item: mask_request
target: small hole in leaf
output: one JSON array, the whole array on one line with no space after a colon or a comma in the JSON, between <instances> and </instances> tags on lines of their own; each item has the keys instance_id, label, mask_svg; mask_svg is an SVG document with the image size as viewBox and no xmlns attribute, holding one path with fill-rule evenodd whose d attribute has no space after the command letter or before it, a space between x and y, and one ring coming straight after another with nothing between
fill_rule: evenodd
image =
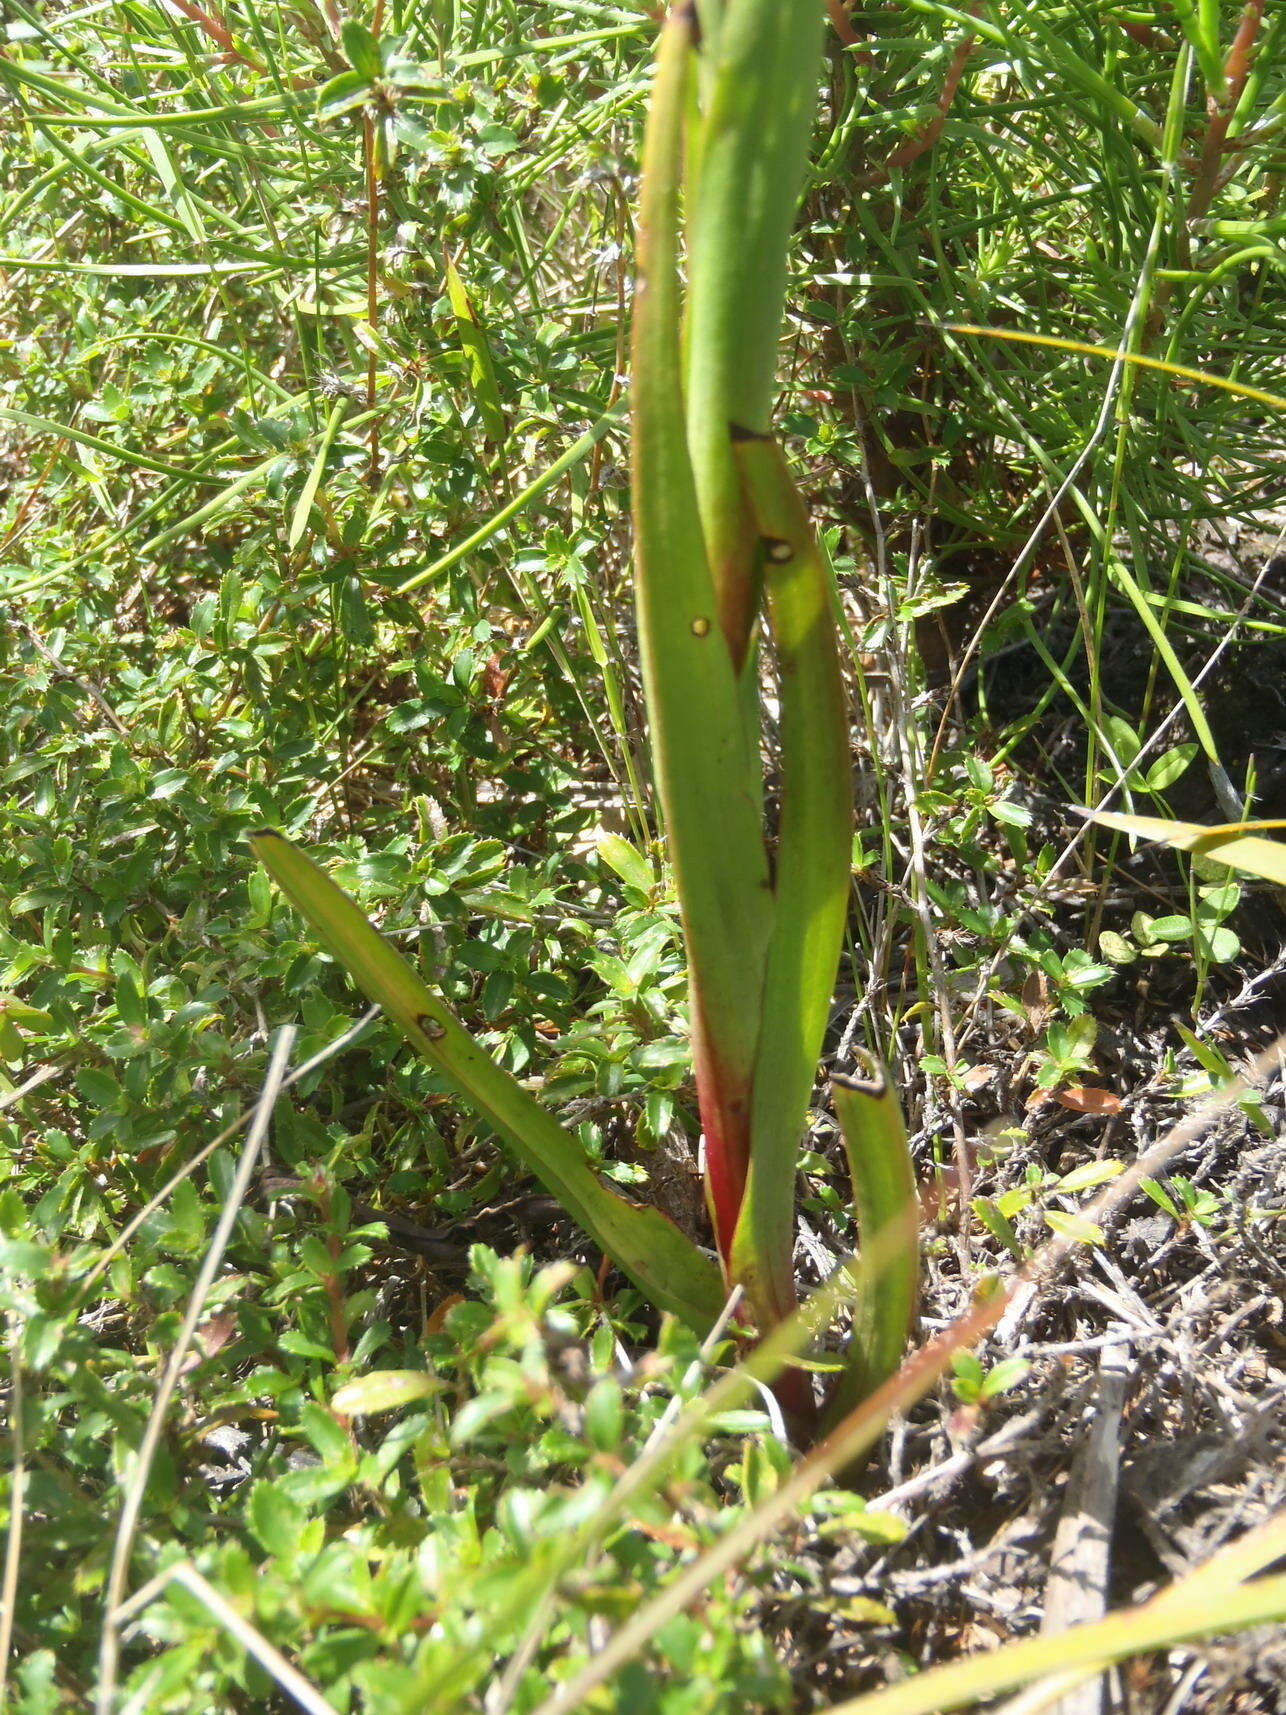
<instances>
[{"instance_id":1,"label":"small hole in leaf","mask_svg":"<svg viewBox=\"0 0 1286 1715\"><path fill-rule=\"evenodd\" d=\"M766 537L763 540L765 557L768 563L774 565L781 565L790 561L794 555L794 548L788 540Z\"/></svg>"},{"instance_id":2,"label":"small hole in leaf","mask_svg":"<svg viewBox=\"0 0 1286 1715\"><path fill-rule=\"evenodd\" d=\"M708 635L710 630L710 622L708 618L701 616L692 620L691 631L695 637L702 638Z\"/></svg>"},{"instance_id":3,"label":"small hole in leaf","mask_svg":"<svg viewBox=\"0 0 1286 1715\"><path fill-rule=\"evenodd\" d=\"M444 1038L446 1034L446 1027L425 1013L416 1020L425 1036L432 1041L438 1041Z\"/></svg>"}]
</instances>

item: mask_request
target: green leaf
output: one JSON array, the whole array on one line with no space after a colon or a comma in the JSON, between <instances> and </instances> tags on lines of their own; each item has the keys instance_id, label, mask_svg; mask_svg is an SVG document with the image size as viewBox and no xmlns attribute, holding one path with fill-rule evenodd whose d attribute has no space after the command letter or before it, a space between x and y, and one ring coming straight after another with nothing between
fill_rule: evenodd
<instances>
[{"instance_id":1,"label":"green leaf","mask_svg":"<svg viewBox=\"0 0 1286 1715\"><path fill-rule=\"evenodd\" d=\"M334 1348L317 1339L311 1337L298 1329L287 1329L279 1337L278 1344L282 1350L299 1357L310 1359L333 1365L336 1361L336 1354Z\"/></svg>"},{"instance_id":2,"label":"green leaf","mask_svg":"<svg viewBox=\"0 0 1286 1715\"><path fill-rule=\"evenodd\" d=\"M845 1518L846 1528L860 1540L880 1546L895 1545L905 1540L909 1527L906 1520L893 1513L877 1509L862 1508L848 1513Z\"/></svg>"},{"instance_id":3,"label":"green leaf","mask_svg":"<svg viewBox=\"0 0 1286 1715\"><path fill-rule=\"evenodd\" d=\"M634 1205L601 1183L586 1165L580 1140L561 1126L515 1079L481 1050L449 1008L367 921L358 908L309 858L274 830L264 829L251 836L251 844L260 861L327 948L369 998L381 1006L406 1037L480 1115L489 1121L497 1135L652 1302L703 1331L720 1313L725 1293L717 1268L665 1217L655 1209Z\"/></svg>"},{"instance_id":4,"label":"green leaf","mask_svg":"<svg viewBox=\"0 0 1286 1715\"><path fill-rule=\"evenodd\" d=\"M1172 785L1181 777L1197 754L1200 748L1194 741L1176 746L1166 752L1153 763L1144 777L1144 786L1151 791L1160 792Z\"/></svg>"},{"instance_id":5,"label":"green leaf","mask_svg":"<svg viewBox=\"0 0 1286 1715\"><path fill-rule=\"evenodd\" d=\"M256 1483L250 1496L248 1514L250 1527L264 1550L271 1555L289 1555L296 1549L306 1522L305 1514L298 1504L278 1486L270 1482L261 1481Z\"/></svg>"},{"instance_id":6,"label":"green leaf","mask_svg":"<svg viewBox=\"0 0 1286 1715\"><path fill-rule=\"evenodd\" d=\"M901 1107L885 1071L871 1064L866 1078L831 1076L831 1092L851 1174L864 1268L861 1290L853 1312L853 1328L843 1375L826 1409L832 1422L856 1406L897 1369L915 1316L919 1282L919 1200Z\"/></svg>"},{"instance_id":7,"label":"green leaf","mask_svg":"<svg viewBox=\"0 0 1286 1715\"><path fill-rule=\"evenodd\" d=\"M331 1398L332 1410L344 1416L370 1415L390 1411L440 1392L446 1385L439 1378L425 1371L402 1370L372 1372L339 1388Z\"/></svg>"},{"instance_id":8,"label":"green leaf","mask_svg":"<svg viewBox=\"0 0 1286 1715\"><path fill-rule=\"evenodd\" d=\"M1106 1160L1088 1162L1074 1169L1059 1179L1058 1190L1064 1193L1074 1193L1103 1184L1118 1176L1124 1169L1124 1163L1117 1160Z\"/></svg>"},{"instance_id":9,"label":"green leaf","mask_svg":"<svg viewBox=\"0 0 1286 1715\"><path fill-rule=\"evenodd\" d=\"M979 1197L972 1200L971 1208L988 1231L1016 1258L1021 1260L1022 1251L1017 1234L1011 1222L992 1199Z\"/></svg>"},{"instance_id":10,"label":"green leaf","mask_svg":"<svg viewBox=\"0 0 1286 1715\"><path fill-rule=\"evenodd\" d=\"M1155 1204L1176 1221L1180 1219L1180 1211L1166 1189L1155 1178L1145 1177L1139 1181L1140 1187L1152 1200Z\"/></svg>"},{"instance_id":11,"label":"green leaf","mask_svg":"<svg viewBox=\"0 0 1286 1715\"><path fill-rule=\"evenodd\" d=\"M80 1093L94 1106L100 1109L114 1108L123 1094L120 1084L109 1074L94 1067L84 1066L77 1071L75 1081Z\"/></svg>"},{"instance_id":12,"label":"green leaf","mask_svg":"<svg viewBox=\"0 0 1286 1715\"><path fill-rule=\"evenodd\" d=\"M364 24L350 17L342 22L340 30L341 41L346 56L354 70L368 80L374 80L382 74L383 66L379 43L373 34Z\"/></svg>"},{"instance_id":13,"label":"green leaf","mask_svg":"<svg viewBox=\"0 0 1286 1715\"><path fill-rule=\"evenodd\" d=\"M725 635L738 669L751 652L757 605L753 571L755 550L742 480L729 439L729 424L763 435L769 431L778 364L790 236L803 184L820 80L826 14L816 0L739 0L716 10L717 28L701 13L708 30L701 49L700 121L690 128L687 157L688 298L684 336L687 434L702 528Z\"/></svg>"},{"instance_id":14,"label":"green leaf","mask_svg":"<svg viewBox=\"0 0 1286 1715\"><path fill-rule=\"evenodd\" d=\"M445 266L448 295L455 318L456 332L465 360L470 392L487 438L495 444L503 442L507 435L507 423L489 346L483 326L469 294L451 257L446 255Z\"/></svg>"},{"instance_id":15,"label":"green leaf","mask_svg":"<svg viewBox=\"0 0 1286 1715\"><path fill-rule=\"evenodd\" d=\"M980 1388L984 1377L984 1372L980 1361L972 1351L964 1350L955 1353L951 1360L953 1372L958 1379Z\"/></svg>"},{"instance_id":16,"label":"green leaf","mask_svg":"<svg viewBox=\"0 0 1286 1715\"><path fill-rule=\"evenodd\" d=\"M794 1181L800 1141L830 1008L848 908L852 822L850 739L827 571L783 453L774 440L738 435L734 451L758 537L758 555L780 687L779 752L781 803L772 904L773 908L753 1083L749 1173L731 1254L733 1278L744 1284L758 1316L781 1320L793 1306Z\"/></svg>"},{"instance_id":17,"label":"green leaf","mask_svg":"<svg viewBox=\"0 0 1286 1715\"><path fill-rule=\"evenodd\" d=\"M1061 1236L1086 1244L1099 1245L1103 1243L1103 1231L1097 1224L1076 1213L1048 1209L1043 1212L1046 1222L1053 1231Z\"/></svg>"},{"instance_id":18,"label":"green leaf","mask_svg":"<svg viewBox=\"0 0 1286 1715\"><path fill-rule=\"evenodd\" d=\"M1028 1374L1031 1368L1030 1361L1021 1357L1010 1357L999 1362L988 1371L983 1381L980 1393L981 1400L987 1401L995 1398L1012 1388Z\"/></svg>"},{"instance_id":19,"label":"green leaf","mask_svg":"<svg viewBox=\"0 0 1286 1715\"><path fill-rule=\"evenodd\" d=\"M320 90L318 96L318 114L321 119L333 118L362 105L371 97L371 82L358 71L346 71L329 80Z\"/></svg>"},{"instance_id":20,"label":"green leaf","mask_svg":"<svg viewBox=\"0 0 1286 1715\"><path fill-rule=\"evenodd\" d=\"M1109 714L1103 722L1117 762L1127 771L1137 756L1141 748L1141 741L1135 729L1121 717Z\"/></svg>"},{"instance_id":21,"label":"green leaf","mask_svg":"<svg viewBox=\"0 0 1286 1715\"><path fill-rule=\"evenodd\" d=\"M1202 1042L1192 1030L1176 1019L1175 1026L1177 1032L1215 1084L1229 1081L1234 1075L1232 1068L1224 1055L1212 1045Z\"/></svg>"},{"instance_id":22,"label":"green leaf","mask_svg":"<svg viewBox=\"0 0 1286 1715\"><path fill-rule=\"evenodd\" d=\"M1194 942L1200 952L1215 963L1226 964L1236 959L1241 949L1240 939L1235 932L1225 926L1210 927L1200 923L1195 930Z\"/></svg>"},{"instance_id":23,"label":"green leaf","mask_svg":"<svg viewBox=\"0 0 1286 1715\"><path fill-rule=\"evenodd\" d=\"M442 78L418 63L401 58L393 58L384 68L385 81L398 89L427 96L445 98L448 92Z\"/></svg>"},{"instance_id":24,"label":"green leaf","mask_svg":"<svg viewBox=\"0 0 1286 1715\"><path fill-rule=\"evenodd\" d=\"M650 893L656 885L657 877L650 862L632 845L620 836L609 833L601 836L597 843L598 856L626 884L642 892Z\"/></svg>"},{"instance_id":25,"label":"green leaf","mask_svg":"<svg viewBox=\"0 0 1286 1715\"><path fill-rule=\"evenodd\" d=\"M585 1401L584 1412L585 1433L592 1446L601 1452L617 1454L623 1443L625 1420L624 1405L619 1385L611 1377L604 1377L595 1384Z\"/></svg>"},{"instance_id":26,"label":"green leaf","mask_svg":"<svg viewBox=\"0 0 1286 1715\"><path fill-rule=\"evenodd\" d=\"M1180 914L1173 914L1153 919L1150 925L1150 940L1169 944L1183 942L1192 938L1194 926L1191 918Z\"/></svg>"},{"instance_id":27,"label":"green leaf","mask_svg":"<svg viewBox=\"0 0 1286 1715\"><path fill-rule=\"evenodd\" d=\"M749 1111L771 911L770 886L762 826L759 736L748 717L749 703L724 631L703 535L687 441L682 388L678 268L682 126L689 93L693 21L686 8L670 11L660 42L644 151L638 239L639 284L633 325L632 437L638 627L656 781L663 808L690 969L695 1058L707 1144L708 1183L717 1239L726 1256L735 1226L748 1158Z\"/></svg>"},{"instance_id":28,"label":"green leaf","mask_svg":"<svg viewBox=\"0 0 1286 1715\"><path fill-rule=\"evenodd\" d=\"M1115 931L1103 930L1099 938L1099 949L1105 958L1113 965L1124 965L1132 962L1138 957L1137 950L1130 941Z\"/></svg>"},{"instance_id":29,"label":"green leaf","mask_svg":"<svg viewBox=\"0 0 1286 1715\"><path fill-rule=\"evenodd\" d=\"M299 1424L315 1451L328 1463L340 1465L355 1458L355 1451L349 1436L333 1415L317 1402L310 1400L300 1410Z\"/></svg>"}]
</instances>

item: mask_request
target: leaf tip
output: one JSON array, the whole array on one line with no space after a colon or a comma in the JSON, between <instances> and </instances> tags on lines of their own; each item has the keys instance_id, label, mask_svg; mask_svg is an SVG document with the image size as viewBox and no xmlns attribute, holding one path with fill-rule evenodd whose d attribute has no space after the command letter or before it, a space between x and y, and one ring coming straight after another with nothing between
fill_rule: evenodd
<instances>
[{"instance_id":1,"label":"leaf tip","mask_svg":"<svg viewBox=\"0 0 1286 1715\"><path fill-rule=\"evenodd\" d=\"M889 1077L883 1065L873 1057L859 1051L857 1068L851 1073L832 1071L829 1080L832 1087L855 1093L879 1100L884 1098L890 1087Z\"/></svg>"}]
</instances>

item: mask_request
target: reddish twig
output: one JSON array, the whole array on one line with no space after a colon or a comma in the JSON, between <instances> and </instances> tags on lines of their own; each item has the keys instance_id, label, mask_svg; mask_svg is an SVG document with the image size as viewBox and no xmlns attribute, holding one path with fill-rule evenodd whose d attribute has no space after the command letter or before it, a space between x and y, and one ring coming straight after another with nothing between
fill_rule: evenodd
<instances>
[{"instance_id":1,"label":"reddish twig","mask_svg":"<svg viewBox=\"0 0 1286 1715\"><path fill-rule=\"evenodd\" d=\"M827 0L827 9L829 20L838 37L845 46L858 46L862 40L854 29L842 0Z\"/></svg>"},{"instance_id":2,"label":"reddish twig","mask_svg":"<svg viewBox=\"0 0 1286 1715\"><path fill-rule=\"evenodd\" d=\"M920 132L895 149L883 166L872 170L860 183L863 188L873 188L887 182L894 172L904 167L934 146L943 130L965 69L977 39L974 33L968 32L956 44L937 102L934 116ZM969 8L970 14L976 14L980 0L974 0Z\"/></svg>"},{"instance_id":3,"label":"reddish twig","mask_svg":"<svg viewBox=\"0 0 1286 1715\"><path fill-rule=\"evenodd\" d=\"M238 62L261 74L266 74L266 68L259 62L236 47L230 31L217 15L206 11L194 0L173 0L174 6L190 21L198 25L221 49L225 60Z\"/></svg>"},{"instance_id":4,"label":"reddish twig","mask_svg":"<svg viewBox=\"0 0 1286 1715\"><path fill-rule=\"evenodd\" d=\"M1220 163L1227 146L1227 133L1248 78L1256 40L1263 20L1266 0L1247 0L1224 65L1224 88L1221 96L1209 91L1207 98L1208 123L1186 212L1187 221L1191 223L1205 214L1220 186Z\"/></svg>"},{"instance_id":5,"label":"reddish twig","mask_svg":"<svg viewBox=\"0 0 1286 1715\"><path fill-rule=\"evenodd\" d=\"M379 196L374 115L368 110L363 113L367 214L367 321L371 337L368 353L366 396L367 409L374 412L376 403L377 367L376 333L378 321L378 246ZM376 414L371 421L368 481L373 489L379 479L379 419Z\"/></svg>"}]
</instances>

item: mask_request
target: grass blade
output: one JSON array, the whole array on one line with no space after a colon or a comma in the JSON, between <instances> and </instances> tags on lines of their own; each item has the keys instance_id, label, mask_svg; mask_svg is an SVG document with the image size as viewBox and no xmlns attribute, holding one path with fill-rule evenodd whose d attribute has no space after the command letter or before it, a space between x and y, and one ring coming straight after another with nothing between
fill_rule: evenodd
<instances>
[{"instance_id":1,"label":"grass blade","mask_svg":"<svg viewBox=\"0 0 1286 1715\"><path fill-rule=\"evenodd\" d=\"M456 325L456 332L465 361L470 393L479 415L486 438L498 445L505 440L507 432L505 415L486 334L468 291L449 253L444 257L448 295Z\"/></svg>"},{"instance_id":2,"label":"grass blade","mask_svg":"<svg viewBox=\"0 0 1286 1715\"><path fill-rule=\"evenodd\" d=\"M341 398L335 403L324 427L316 455L309 471L293 512L286 545L292 551L296 548L307 527L312 507L322 480L329 455L348 403Z\"/></svg>"},{"instance_id":3,"label":"grass blade","mask_svg":"<svg viewBox=\"0 0 1286 1715\"><path fill-rule=\"evenodd\" d=\"M1064 337L970 323L942 323L943 331L1037 346L1095 357L1113 363L1122 363L1221 390L1280 411L1286 411L1286 395L1272 392L1224 375L1136 352Z\"/></svg>"},{"instance_id":4,"label":"grass blade","mask_svg":"<svg viewBox=\"0 0 1286 1715\"><path fill-rule=\"evenodd\" d=\"M1171 1647L1191 1639L1279 1621L1286 1616L1286 1573L1253 1580L1213 1598L1203 1587L1196 1599L1182 1600L1182 1584L1143 1605L1055 1635L1031 1638L927 1670L887 1690L830 1706L827 1715L945 1715L1052 1672L1065 1673L1081 1668L1104 1668L1117 1661Z\"/></svg>"},{"instance_id":5,"label":"grass blade","mask_svg":"<svg viewBox=\"0 0 1286 1715\"><path fill-rule=\"evenodd\" d=\"M1256 837L1251 829L1285 827L1282 821L1237 823L1213 826L1112 812L1093 812L1091 819L1102 825L1146 840L1164 843L1175 849L1187 851L1286 887L1286 842Z\"/></svg>"},{"instance_id":6,"label":"grass blade","mask_svg":"<svg viewBox=\"0 0 1286 1715\"><path fill-rule=\"evenodd\" d=\"M482 525L424 569L397 586L395 594L407 594L438 577L465 556L488 541L543 494L548 488L589 454L597 443L620 422L624 407L618 404L607 411L544 471Z\"/></svg>"}]
</instances>

